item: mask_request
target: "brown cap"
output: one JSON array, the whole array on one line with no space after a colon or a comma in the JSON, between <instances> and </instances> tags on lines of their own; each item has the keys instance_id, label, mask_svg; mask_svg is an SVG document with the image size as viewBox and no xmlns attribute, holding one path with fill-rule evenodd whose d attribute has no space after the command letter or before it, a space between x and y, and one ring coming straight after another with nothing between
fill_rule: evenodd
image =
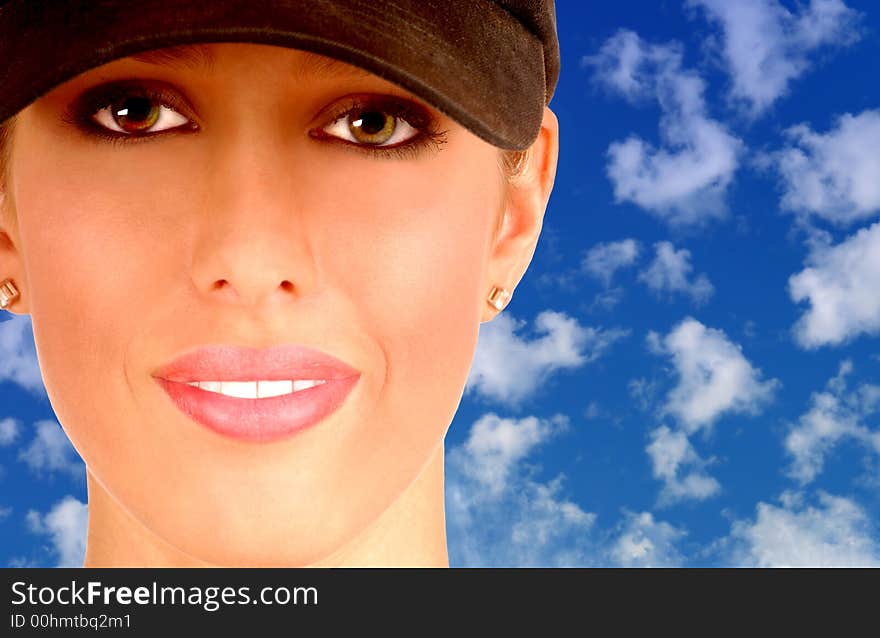
<instances>
[{"instance_id":1,"label":"brown cap","mask_svg":"<svg viewBox=\"0 0 880 638\"><path fill-rule=\"evenodd\" d=\"M0 124L58 85L91 68L145 50L198 42L253 42L303 49L359 66L412 92L486 141L502 149L521 150L531 145L539 133L544 108L554 93L560 66L554 0L151 0L139 3L123 0L0 0Z\"/></svg>"}]
</instances>

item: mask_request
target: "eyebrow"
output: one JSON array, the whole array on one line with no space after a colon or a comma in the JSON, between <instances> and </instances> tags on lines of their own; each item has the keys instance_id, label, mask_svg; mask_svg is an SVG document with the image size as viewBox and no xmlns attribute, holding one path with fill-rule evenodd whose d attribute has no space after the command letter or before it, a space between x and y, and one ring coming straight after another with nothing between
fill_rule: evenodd
<instances>
[{"instance_id":1,"label":"eyebrow","mask_svg":"<svg viewBox=\"0 0 880 638\"><path fill-rule=\"evenodd\" d=\"M182 69L192 71L212 71L215 67L216 58L210 48L201 44L184 44L146 51L130 55L131 59L144 63L176 69ZM327 78L352 79L373 77L374 74L360 67L344 63L339 60L304 50L298 50L300 54L290 69L291 76L296 80L308 78Z\"/></svg>"}]
</instances>

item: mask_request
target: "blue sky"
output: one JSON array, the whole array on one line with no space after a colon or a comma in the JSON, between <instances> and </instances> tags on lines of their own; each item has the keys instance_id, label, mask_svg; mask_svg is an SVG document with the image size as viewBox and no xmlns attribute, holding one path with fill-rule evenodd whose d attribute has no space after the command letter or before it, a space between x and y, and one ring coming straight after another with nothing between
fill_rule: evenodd
<instances>
[{"instance_id":1,"label":"blue sky","mask_svg":"<svg viewBox=\"0 0 880 638\"><path fill-rule=\"evenodd\" d=\"M866 1L697 0L599 3L557 1L562 71L552 104L562 130L558 174L534 260L505 311L483 327L462 403L447 436L447 531L451 566L678 566L880 565L880 155L880 89L873 80L880 56L880 10ZM87 511L84 468L58 425L42 389L28 320L0 322L0 563L11 565L76 565L82 562Z\"/></svg>"}]
</instances>

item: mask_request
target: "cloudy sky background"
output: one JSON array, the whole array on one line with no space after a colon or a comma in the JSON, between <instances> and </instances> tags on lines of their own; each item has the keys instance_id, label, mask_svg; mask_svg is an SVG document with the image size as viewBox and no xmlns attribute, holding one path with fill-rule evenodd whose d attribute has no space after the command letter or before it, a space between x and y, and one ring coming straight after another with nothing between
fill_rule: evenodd
<instances>
[{"instance_id":1,"label":"cloudy sky background","mask_svg":"<svg viewBox=\"0 0 880 638\"><path fill-rule=\"evenodd\" d=\"M552 107L561 121L560 166L535 259L504 313L483 327L462 403L447 437L447 527L451 566L880 566L880 146L880 90L874 76L880 62L880 9L865 0L698 0L598 3L556 0L563 69ZM87 517L84 466L59 427L43 390L29 320L17 317L0 323L0 561L8 565L82 565Z\"/></svg>"}]
</instances>

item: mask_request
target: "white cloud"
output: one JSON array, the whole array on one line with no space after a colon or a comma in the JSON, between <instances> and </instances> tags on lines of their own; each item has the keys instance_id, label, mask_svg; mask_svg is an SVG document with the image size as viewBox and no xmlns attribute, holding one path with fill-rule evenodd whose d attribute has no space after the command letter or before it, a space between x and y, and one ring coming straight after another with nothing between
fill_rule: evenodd
<instances>
[{"instance_id":1,"label":"white cloud","mask_svg":"<svg viewBox=\"0 0 880 638\"><path fill-rule=\"evenodd\" d=\"M773 165L780 174L783 187L781 208L801 214L811 214L839 225L848 224L872 217L880 210L880 159L876 151L880 143L880 110L867 110L857 115L845 114L837 120L835 128L824 134L814 132L804 123L785 130L789 143L781 150L768 154L762 161Z\"/></svg>"},{"instance_id":2,"label":"white cloud","mask_svg":"<svg viewBox=\"0 0 880 638\"><path fill-rule=\"evenodd\" d=\"M674 57L679 51L679 45L674 43L664 46L651 46L646 44L637 33L623 28L605 42L596 55L582 57L582 65L596 67L596 79L610 90L619 94L631 102L643 101L652 97L655 80L653 76L657 72L651 65L674 64Z\"/></svg>"},{"instance_id":3,"label":"white cloud","mask_svg":"<svg viewBox=\"0 0 880 638\"><path fill-rule=\"evenodd\" d=\"M452 563L467 566L572 566L586 564L594 560L589 537L596 517L561 495L563 474L545 482L534 479L534 470L523 462L539 446L568 427L568 417L558 414L547 420L528 417L521 419L504 419L490 412L474 423L466 442L447 452L446 505L448 544Z\"/></svg>"},{"instance_id":4,"label":"white cloud","mask_svg":"<svg viewBox=\"0 0 880 638\"><path fill-rule=\"evenodd\" d=\"M469 461L461 466L461 471L482 485L487 495L494 496L503 491L507 483L510 471L520 460L533 451L535 447L552 436L567 429L569 420L562 415L557 415L548 421L531 416L520 419L508 419L502 418L493 413L487 413L472 425L467 441L456 451L452 453L454 458L466 457Z\"/></svg>"},{"instance_id":5,"label":"white cloud","mask_svg":"<svg viewBox=\"0 0 880 638\"><path fill-rule=\"evenodd\" d=\"M646 450L652 461L653 476L664 483L655 507L665 507L684 500L705 500L718 494L722 488L717 480L705 473L704 469L714 458L704 460L697 453L687 437L702 428L709 429L723 414L734 413L757 414L771 401L779 383L776 379L762 380L761 371L753 367L743 355L740 346L730 341L723 331L709 328L689 316L679 323L664 337L651 330L646 337L647 348L654 354L671 357L678 377L678 384L669 393L658 415L673 415L682 428L675 431L664 424L652 430ZM630 392L636 399L642 394L645 380L630 381Z\"/></svg>"},{"instance_id":6,"label":"white cloud","mask_svg":"<svg viewBox=\"0 0 880 638\"><path fill-rule=\"evenodd\" d=\"M737 520L732 524L730 537L725 541L730 547L730 561L738 566L771 567L857 567L880 566L880 548L870 532L871 524L864 510L851 500L829 494L820 490L818 494L819 506L805 505L802 494L786 492L781 497L781 507L762 502L757 504L755 520Z\"/></svg>"},{"instance_id":7,"label":"white cloud","mask_svg":"<svg viewBox=\"0 0 880 638\"><path fill-rule=\"evenodd\" d=\"M636 514L624 510L623 519L605 531L596 528L596 514L587 511L563 495L564 473L545 481L539 479L540 465L528 462L538 449L554 438L569 431L569 418L561 413L544 420L533 416L511 420L488 412L473 424L466 441L447 450L445 504L450 564L454 566L481 567L565 567L623 565L661 566L679 564L683 559L674 546L687 532L657 519L647 511Z\"/></svg>"},{"instance_id":8,"label":"white cloud","mask_svg":"<svg viewBox=\"0 0 880 638\"><path fill-rule=\"evenodd\" d=\"M624 289L620 286L603 289L595 295L593 300L588 309L590 311L596 308L607 310L611 310L622 301L624 294Z\"/></svg>"},{"instance_id":9,"label":"white cloud","mask_svg":"<svg viewBox=\"0 0 880 638\"><path fill-rule=\"evenodd\" d=\"M809 67L808 55L820 47L827 45L848 45L860 38L857 29L860 15L848 7L840 0L811 0L808 6L793 14L777 0L687 0L687 5L704 8L709 19L723 29L723 55L732 80L731 97L743 104L752 117L759 115L786 93L791 82L805 73Z\"/></svg>"},{"instance_id":10,"label":"white cloud","mask_svg":"<svg viewBox=\"0 0 880 638\"><path fill-rule=\"evenodd\" d=\"M57 567L82 567L85 556L88 520L88 506L72 496L67 496L54 505L48 513L43 515L33 509L26 514L26 521L30 530L35 533L49 536L53 544L53 549L58 557Z\"/></svg>"},{"instance_id":11,"label":"white cloud","mask_svg":"<svg viewBox=\"0 0 880 638\"><path fill-rule=\"evenodd\" d=\"M683 558L674 545L688 533L684 530L663 521L656 521L650 512L636 513L625 511L621 534L610 548L610 554L615 564L626 567L669 567L678 566L683 563Z\"/></svg>"},{"instance_id":12,"label":"white cloud","mask_svg":"<svg viewBox=\"0 0 880 638\"><path fill-rule=\"evenodd\" d=\"M627 385L628 393L642 411L648 411L653 403L658 389L658 382L655 380L650 380L643 377L638 377L630 380Z\"/></svg>"},{"instance_id":13,"label":"white cloud","mask_svg":"<svg viewBox=\"0 0 880 638\"><path fill-rule=\"evenodd\" d=\"M840 441L849 438L859 441L880 454L880 433L874 433L862 424L866 417L880 410L880 385L863 384L851 393L846 393L846 376L853 371L852 360L845 360L840 366L838 374L828 382L826 391L811 394L811 409L800 417L797 424L791 428L785 439L784 446L787 452L793 459L789 474L803 485L815 479L822 470L827 456Z\"/></svg>"},{"instance_id":14,"label":"white cloud","mask_svg":"<svg viewBox=\"0 0 880 638\"><path fill-rule=\"evenodd\" d=\"M559 312L543 311L535 319L535 331L543 336L530 341L516 334L525 325L525 321L516 320L508 313L501 313L488 322L481 324L479 336L472 365L464 392L476 392L488 398L513 406L537 393L550 375L557 370L578 368L595 360L613 343L629 334L629 330L592 328L580 325L577 320Z\"/></svg>"},{"instance_id":15,"label":"white cloud","mask_svg":"<svg viewBox=\"0 0 880 638\"><path fill-rule=\"evenodd\" d=\"M57 422L49 420L35 422L36 435L28 447L20 451L19 460L23 461L37 474L56 472L65 472L76 478L84 478L85 466L75 449L62 429Z\"/></svg>"},{"instance_id":16,"label":"white cloud","mask_svg":"<svg viewBox=\"0 0 880 638\"><path fill-rule=\"evenodd\" d=\"M672 430L665 425L657 428L651 434L651 441L645 450L652 459L654 477L663 481L664 485L658 497L656 507L662 508L684 500L705 500L718 494L722 488L717 480L701 471L706 462L698 456L684 432ZM682 471L689 466L695 468L690 471Z\"/></svg>"},{"instance_id":17,"label":"white cloud","mask_svg":"<svg viewBox=\"0 0 880 638\"><path fill-rule=\"evenodd\" d=\"M583 270L602 282L604 286L608 287L616 271L634 264L638 258L641 250L641 243L634 239L630 238L622 240L597 244L586 253L582 263Z\"/></svg>"},{"instance_id":18,"label":"white cloud","mask_svg":"<svg viewBox=\"0 0 880 638\"><path fill-rule=\"evenodd\" d=\"M721 218L727 215L725 196L739 162L739 157L744 147L741 141L729 133L722 124L708 117L703 97L704 82L696 73L682 68L682 53L679 43L660 45L646 43L633 31L621 30L604 43L596 55L583 57L582 63L595 68L597 82L634 103L653 96L659 104L662 112L659 126L662 145L659 149L635 135L609 145L607 173L613 184L616 202L632 202L675 226L702 224L712 218Z\"/></svg>"},{"instance_id":19,"label":"white cloud","mask_svg":"<svg viewBox=\"0 0 880 638\"><path fill-rule=\"evenodd\" d=\"M22 556L14 556L9 559L7 567L19 568L38 567L44 567L39 562L28 559Z\"/></svg>"},{"instance_id":20,"label":"white cloud","mask_svg":"<svg viewBox=\"0 0 880 638\"><path fill-rule=\"evenodd\" d=\"M45 390L37 357L35 344L29 316L25 315L10 315L11 317L0 321L0 381L9 380L35 395L45 396Z\"/></svg>"},{"instance_id":21,"label":"white cloud","mask_svg":"<svg viewBox=\"0 0 880 638\"><path fill-rule=\"evenodd\" d=\"M773 399L773 395L780 382L774 379L763 381L761 371L752 366L742 353L740 346L729 340L723 331L707 327L688 316L662 338L652 331L648 334L647 343L655 352L671 356L679 378L679 383L669 394L662 413L674 415L689 433L712 425L718 418L727 413L758 414L765 405Z\"/></svg>"},{"instance_id":22,"label":"white cloud","mask_svg":"<svg viewBox=\"0 0 880 638\"><path fill-rule=\"evenodd\" d=\"M809 301L811 306L795 324L793 330L796 341L805 349L844 343L862 334L874 335L880 333L880 221L867 228L863 228L838 245L829 246L816 243L807 261L810 266L789 278L789 294L794 302Z\"/></svg>"},{"instance_id":23,"label":"white cloud","mask_svg":"<svg viewBox=\"0 0 880 638\"><path fill-rule=\"evenodd\" d=\"M0 420L0 446L8 446L15 442L20 432L20 427L18 421L10 417Z\"/></svg>"},{"instance_id":24,"label":"white cloud","mask_svg":"<svg viewBox=\"0 0 880 638\"><path fill-rule=\"evenodd\" d=\"M563 476L559 475L548 483L530 482L524 495L528 500L523 502L523 512L528 514L519 516L511 528L510 539L513 545L518 550L519 564L534 565L544 561L546 549L562 540L566 534L586 530L593 526L595 515L584 511L576 503L563 499L559 494ZM562 556L567 556L565 547L557 546Z\"/></svg>"},{"instance_id":25,"label":"white cloud","mask_svg":"<svg viewBox=\"0 0 880 638\"><path fill-rule=\"evenodd\" d=\"M691 254L687 249L675 250L673 244L667 241L661 241L654 244L655 252L655 257L647 269L639 274L638 279L643 282L651 289L658 294L669 293L680 293L690 296L696 304L705 303L714 292L714 288L705 274L701 274L692 280L688 280L693 267L690 262Z\"/></svg>"},{"instance_id":26,"label":"white cloud","mask_svg":"<svg viewBox=\"0 0 880 638\"><path fill-rule=\"evenodd\" d=\"M587 406L581 415L588 420L593 420L598 418L603 415L603 412L599 405L596 401L591 401Z\"/></svg>"},{"instance_id":27,"label":"white cloud","mask_svg":"<svg viewBox=\"0 0 880 638\"><path fill-rule=\"evenodd\" d=\"M7 507L0 506L0 521L1 521L7 517L13 512L12 507L7 506Z\"/></svg>"}]
</instances>

